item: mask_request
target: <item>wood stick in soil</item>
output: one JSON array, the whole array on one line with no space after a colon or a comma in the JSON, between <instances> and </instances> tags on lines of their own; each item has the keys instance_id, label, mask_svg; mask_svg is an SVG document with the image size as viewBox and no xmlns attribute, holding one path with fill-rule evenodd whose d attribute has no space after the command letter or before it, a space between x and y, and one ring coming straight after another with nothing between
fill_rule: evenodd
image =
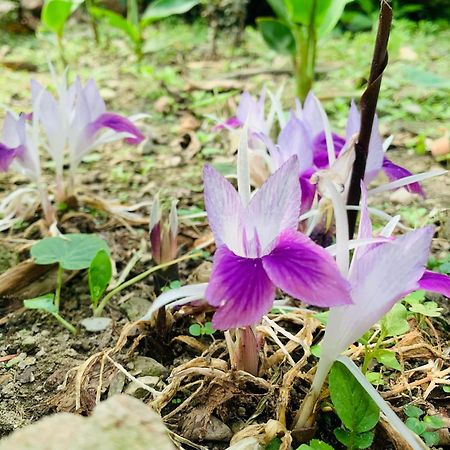
<instances>
[{"instance_id":1,"label":"wood stick in soil","mask_svg":"<svg viewBox=\"0 0 450 450\"><path fill-rule=\"evenodd\" d=\"M376 108L382 80L382 76L388 62L388 54L387 49L393 16L392 7L389 0L381 0L377 34L369 78L367 87L361 97L360 102L361 119L359 136L355 146L355 158L347 201L347 205L357 206L359 205L361 194L360 183L364 178L372 129L376 112ZM356 210L348 210L349 231L349 235L352 239L355 230L357 214Z\"/></svg>"}]
</instances>

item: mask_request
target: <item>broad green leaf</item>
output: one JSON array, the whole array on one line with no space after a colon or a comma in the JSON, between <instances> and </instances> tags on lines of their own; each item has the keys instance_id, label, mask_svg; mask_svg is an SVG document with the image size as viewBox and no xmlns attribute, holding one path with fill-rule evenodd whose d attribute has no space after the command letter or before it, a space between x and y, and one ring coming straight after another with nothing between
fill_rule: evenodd
<instances>
[{"instance_id":1,"label":"broad green leaf","mask_svg":"<svg viewBox=\"0 0 450 450\"><path fill-rule=\"evenodd\" d=\"M411 306L409 310L414 313L420 314L429 317L440 317L442 313L443 309L439 307L437 303L433 301L429 301L422 303L418 303L414 305Z\"/></svg>"},{"instance_id":2,"label":"broad green leaf","mask_svg":"<svg viewBox=\"0 0 450 450\"><path fill-rule=\"evenodd\" d=\"M94 305L96 306L98 301L105 291L112 277L112 267L109 255L104 249L100 249L90 263L88 277L91 299Z\"/></svg>"},{"instance_id":3,"label":"broad green leaf","mask_svg":"<svg viewBox=\"0 0 450 450\"><path fill-rule=\"evenodd\" d=\"M379 408L346 367L341 362L335 362L330 372L329 379L329 386L331 399L337 414L347 429L356 433L363 433L370 430L377 424L379 417Z\"/></svg>"},{"instance_id":4,"label":"broad green leaf","mask_svg":"<svg viewBox=\"0 0 450 450\"><path fill-rule=\"evenodd\" d=\"M407 303L412 306L416 304L420 303L425 300L425 291L423 290L418 290L413 292L406 296L403 300Z\"/></svg>"},{"instance_id":5,"label":"broad green leaf","mask_svg":"<svg viewBox=\"0 0 450 450\"><path fill-rule=\"evenodd\" d=\"M112 11L97 7L91 7L89 11L93 17L98 19L103 20L108 23L111 27L115 28L127 34L133 43L136 43L140 41L140 35L139 28L135 26L130 22L120 15Z\"/></svg>"},{"instance_id":6,"label":"broad green leaf","mask_svg":"<svg viewBox=\"0 0 450 450\"><path fill-rule=\"evenodd\" d=\"M408 405L403 408L403 411L408 417L417 418L421 417L424 413L424 411L418 407L413 405Z\"/></svg>"},{"instance_id":7,"label":"broad green leaf","mask_svg":"<svg viewBox=\"0 0 450 450\"><path fill-rule=\"evenodd\" d=\"M279 20L270 18L258 18L257 21L258 27L267 45L274 50L281 53L295 54L296 50L295 41L294 37L288 25Z\"/></svg>"},{"instance_id":8,"label":"broad green leaf","mask_svg":"<svg viewBox=\"0 0 450 450\"><path fill-rule=\"evenodd\" d=\"M444 427L444 423L443 418L437 415L431 416L426 415L423 420L427 425L429 429L430 428L438 429Z\"/></svg>"},{"instance_id":9,"label":"broad green leaf","mask_svg":"<svg viewBox=\"0 0 450 450\"><path fill-rule=\"evenodd\" d=\"M80 5L81 1L61 0L47 0L44 4L41 14L41 20L45 27L59 36L62 36L65 24L72 12Z\"/></svg>"},{"instance_id":10,"label":"broad green leaf","mask_svg":"<svg viewBox=\"0 0 450 450\"><path fill-rule=\"evenodd\" d=\"M386 337L390 337L402 335L409 331L409 324L407 320L407 310L404 305L400 303L396 303L392 309L382 318L381 323L382 334Z\"/></svg>"},{"instance_id":11,"label":"broad green leaf","mask_svg":"<svg viewBox=\"0 0 450 450\"><path fill-rule=\"evenodd\" d=\"M309 442L309 446L308 444L302 444L299 448L298 446L297 450L333 450L333 447L318 439L314 439Z\"/></svg>"},{"instance_id":12,"label":"broad green leaf","mask_svg":"<svg viewBox=\"0 0 450 450\"><path fill-rule=\"evenodd\" d=\"M54 293L50 293L45 295L31 299L24 300L24 307L28 309L33 309L42 310L53 314L58 313L57 307L54 304Z\"/></svg>"},{"instance_id":13,"label":"broad green leaf","mask_svg":"<svg viewBox=\"0 0 450 450\"><path fill-rule=\"evenodd\" d=\"M426 431L426 424L422 421L417 418L413 417L409 417L406 421L405 423L408 428L413 431L418 435L420 435Z\"/></svg>"},{"instance_id":14,"label":"broad green leaf","mask_svg":"<svg viewBox=\"0 0 450 450\"><path fill-rule=\"evenodd\" d=\"M396 358L395 352L385 349L378 349L373 353L373 357L381 364L389 368L392 368L396 370L401 370L401 366L397 359Z\"/></svg>"},{"instance_id":15,"label":"broad green leaf","mask_svg":"<svg viewBox=\"0 0 450 450\"><path fill-rule=\"evenodd\" d=\"M364 449L368 448L373 443L374 433L370 431L368 432L358 434L352 433L342 428L338 428L334 430L335 436L339 441L349 448L354 449Z\"/></svg>"},{"instance_id":16,"label":"broad green leaf","mask_svg":"<svg viewBox=\"0 0 450 450\"><path fill-rule=\"evenodd\" d=\"M107 244L104 240L93 234L68 234L61 237L52 237L46 238L33 245L31 249L31 255L36 263L42 265L59 263L65 270L79 270L88 268L99 250L109 251Z\"/></svg>"},{"instance_id":17,"label":"broad green leaf","mask_svg":"<svg viewBox=\"0 0 450 450\"><path fill-rule=\"evenodd\" d=\"M276 437L272 439L266 447L265 450L279 450L281 445L281 439L277 437Z\"/></svg>"},{"instance_id":18,"label":"broad green leaf","mask_svg":"<svg viewBox=\"0 0 450 450\"><path fill-rule=\"evenodd\" d=\"M320 22L316 23L318 28L317 34L319 38L323 37L330 33L334 29L341 17L343 13L345 6L353 0L332 0L329 6L325 11L323 16Z\"/></svg>"},{"instance_id":19,"label":"broad green leaf","mask_svg":"<svg viewBox=\"0 0 450 450\"><path fill-rule=\"evenodd\" d=\"M144 13L142 19L143 24L145 25L173 15L176 15L185 13L191 9L199 3L199 0L157 0L150 4Z\"/></svg>"}]
</instances>

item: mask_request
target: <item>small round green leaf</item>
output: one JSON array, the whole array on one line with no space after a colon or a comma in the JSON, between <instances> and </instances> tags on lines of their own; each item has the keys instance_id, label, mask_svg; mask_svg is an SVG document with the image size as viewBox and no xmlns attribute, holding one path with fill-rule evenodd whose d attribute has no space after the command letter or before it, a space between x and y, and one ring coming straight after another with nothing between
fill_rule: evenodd
<instances>
[{"instance_id":1,"label":"small round green leaf","mask_svg":"<svg viewBox=\"0 0 450 450\"><path fill-rule=\"evenodd\" d=\"M201 326L198 324L191 324L189 328L189 333L193 336L200 336L201 334Z\"/></svg>"},{"instance_id":2,"label":"small round green leaf","mask_svg":"<svg viewBox=\"0 0 450 450\"><path fill-rule=\"evenodd\" d=\"M69 234L59 237L51 237L43 239L31 247L31 255L36 264L45 265L58 263L63 268L67 270L81 270L89 267L93 259L100 250L109 251L107 244L104 240L93 234Z\"/></svg>"},{"instance_id":3,"label":"small round green leaf","mask_svg":"<svg viewBox=\"0 0 450 450\"><path fill-rule=\"evenodd\" d=\"M422 421L417 418L413 417L409 417L406 421L405 423L407 427L418 435L420 435L426 431L426 424Z\"/></svg>"},{"instance_id":4,"label":"small round green leaf","mask_svg":"<svg viewBox=\"0 0 450 450\"><path fill-rule=\"evenodd\" d=\"M419 418L420 417L424 414L424 411L420 408L416 406L412 405L408 405L403 408L403 412L409 417Z\"/></svg>"},{"instance_id":5,"label":"small round green leaf","mask_svg":"<svg viewBox=\"0 0 450 450\"><path fill-rule=\"evenodd\" d=\"M54 293L50 293L45 295L31 299L24 300L24 307L28 309L33 309L42 310L53 314L58 313L58 309L54 304Z\"/></svg>"}]
</instances>

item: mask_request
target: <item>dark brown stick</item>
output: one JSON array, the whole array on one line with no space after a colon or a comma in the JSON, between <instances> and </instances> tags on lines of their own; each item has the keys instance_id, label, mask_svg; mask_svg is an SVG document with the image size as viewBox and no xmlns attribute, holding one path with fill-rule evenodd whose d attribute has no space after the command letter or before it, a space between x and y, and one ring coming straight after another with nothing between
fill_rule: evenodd
<instances>
[{"instance_id":1,"label":"dark brown stick","mask_svg":"<svg viewBox=\"0 0 450 450\"><path fill-rule=\"evenodd\" d=\"M386 67L388 60L387 48L390 32L392 20L392 9L389 0L381 0L378 27L370 74L367 87L360 99L361 120L360 129L358 140L355 145L355 159L347 202L348 205L356 206L359 205L361 194L360 183L364 178L370 140L383 73ZM354 234L357 215L357 211L348 210L349 230L349 235L351 239Z\"/></svg>"}]
</instances>

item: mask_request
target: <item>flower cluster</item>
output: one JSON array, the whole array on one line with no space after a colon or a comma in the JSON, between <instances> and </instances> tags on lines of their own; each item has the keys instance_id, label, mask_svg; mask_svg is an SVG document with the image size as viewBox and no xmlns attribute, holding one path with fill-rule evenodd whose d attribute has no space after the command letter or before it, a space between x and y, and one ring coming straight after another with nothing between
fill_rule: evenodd
<instances>
[{"instance_id":1,"label":"flower cluster","mask_svg":"<svg viewBox=\"0 0 450 450\"><path fill-rule=\"evenodd\" d=\"M83 157L92 149L106 143L123 139L130 144L138 144L145 138L133 122L141 116L128 118L108 111L94 81L90 80L83 86L78 76L74 83L67 87L65 79L57 84L58 99L36 81L31 80L32 113L22 114L17 117L10 113L6 116L0 141L0 171L4 172L13 167L38 185L39 190L44 190L40 162L40 150L45 149L54 162L56 175L56 196L59 201L63 201L66 195L63 177L63 168L67 151L69 158L70 186L73 190L75 172Z\"/></svg>"}]
</instances>

